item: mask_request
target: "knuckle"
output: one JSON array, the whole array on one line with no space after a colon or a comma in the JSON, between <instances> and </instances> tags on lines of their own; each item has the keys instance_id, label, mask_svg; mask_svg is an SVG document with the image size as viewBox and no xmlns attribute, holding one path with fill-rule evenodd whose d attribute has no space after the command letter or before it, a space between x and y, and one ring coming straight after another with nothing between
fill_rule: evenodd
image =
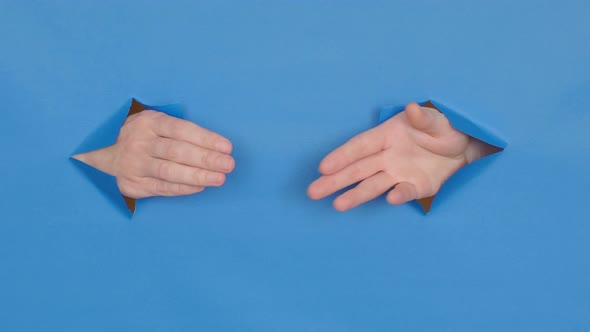
<instances>
[{"instance_id":1,"label":"knuckle","mask_svg":"<svg viewBox=\"0 0 590 332\"><path fill-rule=\"evenodd\" d=\"M144 161L143 163L144 158L129 158L127 162L126 163L122 163L124 167L128 165L125 169L126 169L126 172L130 175L139 175L145 173L145 169L146 167Z\"/></svg>"},{"instance_id":2,"label":"knuckle","mask_svg":"<svg viewBox=\"0 0 590 332\"><path fill-rule=\"evenodd\" d=\"M234 161L230 159L225 159L224 156L216 152L212 152L210 155L207 165L212 169L218 170L225 169L233 167L232 162Z\"/></svg>"},{"instance_id":3,"label":"knuckle","mask_svg":"<svg viewBox=\"0 0 590 332\"><path fill-rule=\"evenodd\" d=\"M204 151L201 156L201 161L202 165L209 165L211 157L211 153L208 151Z\"/></svg>"},{"instance_id":4,"label":"knuckle","mask_svg":"<svg viewBox=\"0 0 590 332\"><path fill-rule=\"evenodd\" d=\"M139 113L138 113L132 123L136 126L143 127L151 127L153 123L154 119L152 112L148 111L143 111Z\"/></svg>"},{"instance_id":5,"label":"knuckle","mask_svg":"<svg viewBox=\"0 0 590 332\"><path fill-rule=\"evenodd\" d=\"M171 163L167 162L164 161L159 164L157 174L160 178L164 179L170 177L171 173Z\"/></svg>"},{"instance_id":6,"label":"knuckle","mask_svg":"<svg viewBox=\"0 0 590 332\"><path fill-rule=\"evenodd\" d=\"M130 154L139 154L145 151L145 143L140 140L132 139L130 139L125 141L124 146L125 151Z\"/></svg>"},{"instance_id":7,"label":"knuckle","mask_svg":"<svg viewBox=\"0 0 590 332\"><path fill-rule=\"evenodd\" d=\"M212 146L215 139L214 140L214 135L210 133L206 132L202 133L201 135L203 143L207 146Z\"/></svg>"},{"instance_id":8,"label":"knuckle","mask_svg":"<svg viewBox=\"0 0 590 332\"><path fill-rule=\"evenodd\" d=\"M191 177L193 185L200 185L204 184L204 180L205 178L203 172L202 172L199 170L193 170L191 175L192 175Z\"/></svg>"},{"instance_id":9,"label":"knuckle","mask_svg":"<svg viewBox=\"0 0 590 332\"><path fill-rule=\"evenodd\" d=\"M162 113L159 117L159 120L162 125L162 126L166 127L168 131L173 132L177 132L181 129L182 125L181 121L177 119Z\"/></svg>"},{"instance_id":10,"label":"knuckle","mask_svg":"<svg viewBox=\"0 0 590 332\"><path fill-rule=\"evenodd\" d=\"M142 114L147 117L152 117L152 118L157 116L162 113L157 111L151 110L145 110L141 112L138 114Z\"/></svg>"},{"instance_id":11,"label":"knuckle","mask_svg":"<svg viewBox=\"0 0 590 332\"><path fill-rule=\"evenodd\" d=\"M152 191L157 194L163 195L167 193L167 189L165 183L160 181L154 181L152 185Z\"/></svg>"},{"instance_id":12,"label":"knuckle","mask_svg":"<svg viewBox=\"0 0 590 332\"><path fill-rule=\"evenodd\" d=\"M150 128L153 128L162 130L166 130L169 126L169 120L165 114L160 112L150 111L151 112L149 116Z\"/></svg>"},{"instance_id":13,"label":"knuckle","mask_svg":"<svg viewBox=\"0 0 590 332\"><path fill-rule=\"evenodd\" d=\"M138 115L142 117L144 122L152 124L160 122L164 113L152 110L145 110L138 114Z\"/></svg>"},{"instance_id":14,"label":"knuckle","mask_svg":"<svg viewBox=\"0 0 590 332\"><path fill-rule=\"evenodd\" d=\"M164 145L164 155L166 159L171 159L169 160L177 159L180 154L179 148L177 144L173 144L175 143L169 139Z\"/></svg>"}]
</instances>

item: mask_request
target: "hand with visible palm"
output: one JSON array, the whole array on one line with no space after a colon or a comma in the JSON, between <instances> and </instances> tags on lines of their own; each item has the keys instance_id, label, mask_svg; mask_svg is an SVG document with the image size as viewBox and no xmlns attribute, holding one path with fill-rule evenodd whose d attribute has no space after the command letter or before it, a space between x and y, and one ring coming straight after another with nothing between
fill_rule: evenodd
<instances>
[{"instance_id":1,"label":"hand with visible palm","mask_svg":"<svg viewBox=\"0 0 590 332\"><path fill-rule=\"evenodd\" d=\"M308 189L308 195L313 199L321 199L330 195L337 191L355 183L360 182L356 187L347 191L335 199L334 206L338 211L345 211L375 198L389 190L386 201L397 206L412 200L434 196L446 180L463 166L493 152L495 148L454 129L445 116L436 109L421 106L410 102L403 111L378 126L356 136L332 152L321 161L319 169L322 176L311 184Z\"/></svg>"}]
</instances>

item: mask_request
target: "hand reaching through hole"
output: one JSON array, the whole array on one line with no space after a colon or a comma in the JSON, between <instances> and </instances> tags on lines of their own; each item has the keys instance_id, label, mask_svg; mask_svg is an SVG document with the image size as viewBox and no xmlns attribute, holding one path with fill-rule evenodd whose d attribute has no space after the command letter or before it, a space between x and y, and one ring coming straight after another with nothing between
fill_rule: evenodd
<instances>
[{"instance_id":1,"label":"hand reaching through hole","mask_svg":"<svg viewBox=\"0 0 590 332\"><path fill-rule=\"evenodd\" d=\"M176 118L160 112L147 110L140 113L129 116L121 128L116 144L98 150L73 156L74 158L116 177L118 186L122 194L131 198L142 198L152 196L175 196L195 194L211 186L220 186L225 182L226 174L234 170L235 162L231 156L232 144L228 139L188 121Z\"/></svg>"},{"instance_id":2,"label":"hand reaching through hole","mask_svg":"<svg viewBox=\"0 0 590 332\"><path fill-rule=\"evenodd\" d=\"M399 205L412 200L434 196L449 177L465 165L492 153L497 152L497 148L469 136L453 128L445 116L436 109L420 106L415 103L409 103L403 111L378 126L356 136L326 156L320 163L319 170L322 176L311 184L308 189L308 196L315 200L322 199L340 190L358 182L356 186L337 197L334 202L334 207L339 211L346 211L375 198L388 191L387 200L390 204Z\"/></svg>"}]
</instances>

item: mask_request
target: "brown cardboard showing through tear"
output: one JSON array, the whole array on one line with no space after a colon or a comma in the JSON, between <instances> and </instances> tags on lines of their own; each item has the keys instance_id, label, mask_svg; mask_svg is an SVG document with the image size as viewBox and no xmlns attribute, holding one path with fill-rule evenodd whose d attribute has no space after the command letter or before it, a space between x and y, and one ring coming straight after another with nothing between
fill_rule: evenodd
<instances>
[{"instance_id":1,"label":"brown cardboard showing through tear","mask_svg":"<svg viewBox=\"0 0 590 332\"><path fill-rule=\"evenodd\" d=\"M133 97L132 101L127 117L128 119L128 117L141 112L149 108L139 102L134 98ZM134 198L129 197L122 194L123 197L128 208L131 211L132 215L135 211L136 207L136 199Z\"/></svg>"},{"instance_id":2,"label":"brown cardboard showing through tear","mask_svg":"<svg viewBox=\"0 0 590 332\"><path fill-rule=\"evenodd\" d=\"M421 198L423 199L418 199L418 202L422 207L425 213L427 213L430 211L432 203L435 197L436 196L430 196L432 197Z\"/></svg>"}]
</instances>

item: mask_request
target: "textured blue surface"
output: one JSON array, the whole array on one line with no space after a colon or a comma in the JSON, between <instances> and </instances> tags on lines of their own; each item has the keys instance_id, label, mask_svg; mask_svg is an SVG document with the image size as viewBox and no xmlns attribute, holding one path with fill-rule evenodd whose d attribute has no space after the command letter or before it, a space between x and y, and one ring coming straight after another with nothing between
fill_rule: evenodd
<instances>
[{"instance_id":1,"label":"textured blue surface","mask_svg":"<svg viewBox=\"0 0 590 332\"><path fill-rule=\"evenodd\" d=\"M498 1L486 3L467 1L144 1L0 1L0 93L2 97L0 215L0 331L588 331L590 327L590 224L587 211L590 153L590 117L586 101L590 94L590 6L587 1ZM316 176L320 158L350 137L376 124L379 106L436 99L508 141L508 150L464 168L446 184L426 217L414 203L392 208L381 198L343 215L332 209L330 200L311 202L304 189ZM142 199L132 220L124 216L67 160L73 150L132 96L150 105L181 103L188 118L233 140L237 166L224 187L190 197Z\"/></svg>"}]
</instances>

